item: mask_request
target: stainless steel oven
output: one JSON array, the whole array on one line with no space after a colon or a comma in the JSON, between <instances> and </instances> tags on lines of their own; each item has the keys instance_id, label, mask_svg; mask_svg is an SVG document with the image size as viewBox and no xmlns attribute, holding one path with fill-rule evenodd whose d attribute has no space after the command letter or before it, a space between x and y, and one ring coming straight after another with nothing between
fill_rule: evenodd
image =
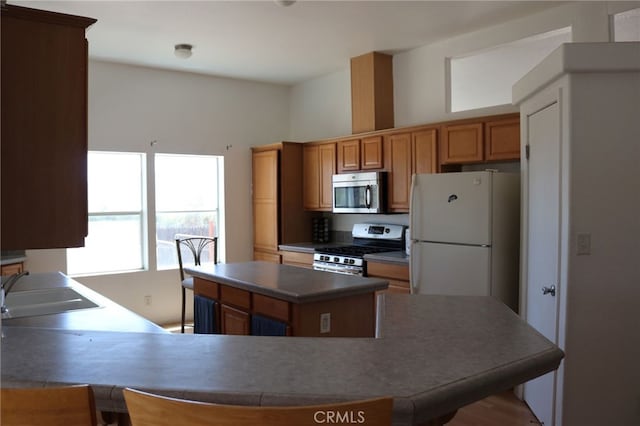
<instances>
[{"instance_id":1,"label":"stainless steel oven","mask_svg":"<svg viewBox=\"0 0 640 426\"><path fill-rule=\"evenodd\" d=\"M314 269L344 274L366 276L366 262L363 255L369 254L402 250L404 246L404 225L393 225L360 223L354 225L352 230L353 244L328 246L315 249L313 267Z\"/></svg>"},{"instance_id":2,"label":"stainless steel oven","mask_svg":"<svg viewBox=\"0 0 640 426\"><path fill-rule=\"evenodd\" d=\"M386 172L358 172L360 173L342 174L333 175L332 181L333 191L333 213L384 213L386 198Z\"/></svg>"}]
</instances>

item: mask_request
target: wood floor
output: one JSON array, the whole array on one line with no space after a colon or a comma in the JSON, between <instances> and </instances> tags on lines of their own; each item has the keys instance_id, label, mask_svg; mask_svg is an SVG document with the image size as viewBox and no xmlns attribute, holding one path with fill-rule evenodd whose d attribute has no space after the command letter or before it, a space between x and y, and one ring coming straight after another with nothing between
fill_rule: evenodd
<instances>
[{"instance_id":1,"label":"wood floor","mask_svg":"<svg viewBox=\"0 0 640 426\"><path fill-rule=\"evenodd\" d=\"M463 408L459 410L447 426L535 426L541 425L525 403L516 398L512 391L508 391L503 393L491 396Z\"/></svg>"}]
</instances>

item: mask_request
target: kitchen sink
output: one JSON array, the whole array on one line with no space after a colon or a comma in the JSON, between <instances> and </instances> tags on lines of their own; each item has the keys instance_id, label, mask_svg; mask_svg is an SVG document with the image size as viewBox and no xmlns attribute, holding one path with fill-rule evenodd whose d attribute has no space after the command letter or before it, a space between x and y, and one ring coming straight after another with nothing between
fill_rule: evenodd
<instances>
[{"instance_id":1,"label":"kitchen sink","mask_svg":"<svg viewBox=\"0 0 640 426\"><path fill-rule=\"evenodd\" d=\"M6 312L2 313L2 319L6 319L45 315L56 314L74 310L82 309L97 308L101 306L69 287L52 288L35 290L19 291L13 292L6 296L5 304L6 308Z\"/></svg>"}]
</instances>

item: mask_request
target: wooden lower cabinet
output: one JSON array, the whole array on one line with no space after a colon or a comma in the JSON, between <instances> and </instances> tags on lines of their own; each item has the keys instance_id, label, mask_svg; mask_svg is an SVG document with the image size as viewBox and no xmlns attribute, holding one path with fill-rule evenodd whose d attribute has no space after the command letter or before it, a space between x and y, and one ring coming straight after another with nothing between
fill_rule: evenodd
<instances>
[{"instance_id":1,"label":"wooden lower cabinet","mask_svg":"<svg viewBox=\"0 0 640 426\"><path fill-rule=\"evenodd\" d=\"M389 282L389 287L381 292L398 293L402 293L406 294L410 293L410 279L409 266L404 264L400 264L377 262L367 261L367 277L377 277L387 279Z\"/></svg>"},{"instance_id":2,"label":"wooden lower cabinet","mask_svg":"<svg viewBox=\"0 0 640 426\"><path fill-rule=\"evenodd\" d=\"M24 263L21 262L17 263L2 265L0 269L1 271L1 275L3 276L8 275L12 275L18 273L23 272L24 268L23 269L23 264Z\"/></svg>"},{"instance_id":3,"label":"wooden lower cabinet","mask_svg":"<svg viewBox=\"0 0 640 426\"><path fill-rule=\"evenodd\" d=\"M374 292L326 300L315 301L304 303L296 303L258 293L248 291L196 277L194 281L194 294L204 296L217 301L220 307L220 330L221 334L256 335L251 326L253 318L279 323L284 331L281 335L315 337L375 337L375 296ZM328 313L330 318L328 328L321 328L321 318Z\"/></svg>"},{"instance_id":4,"label":"wooden lower cabinet","mask_svg":"<svg viewBox=\"0 0 640 426\"><path fill-rule=\"evenodd\" d=\"M309 253L305 253L289 251L281 251L282 264L284 264L312 269L313 267L313 254Z\"/></svg>"},{"instance_id":5,"label":"wooden lower cabinet","mask_svg":"<svg viewBox=\"0 0 640 426\"><path fill-rule=\"evenodd\" d=\"M220 309L221 313L221 334L238 335L250 335L250 317L249 313L223 304Z\"/></svg>"}]
</instances>

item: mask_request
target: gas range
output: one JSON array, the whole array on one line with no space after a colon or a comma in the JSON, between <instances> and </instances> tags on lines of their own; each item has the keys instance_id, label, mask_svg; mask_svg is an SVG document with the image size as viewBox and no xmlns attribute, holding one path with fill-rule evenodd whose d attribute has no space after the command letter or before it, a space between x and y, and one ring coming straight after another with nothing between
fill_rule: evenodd
<instances>
[{"instance_id":1,"label":"gas range","mask_svg":"<svg viewBox=\"0 0 640 426\"><path fill-rule=\"evenodd\" d=\"M341 246L315 248L313 269L339 273L362 276L366 275L366 263L363 258L366 254L403 250L404 246L404 225L392 225L363 223L354 225L352 230L353 244Z\"/></svg>"}]
</instances>

